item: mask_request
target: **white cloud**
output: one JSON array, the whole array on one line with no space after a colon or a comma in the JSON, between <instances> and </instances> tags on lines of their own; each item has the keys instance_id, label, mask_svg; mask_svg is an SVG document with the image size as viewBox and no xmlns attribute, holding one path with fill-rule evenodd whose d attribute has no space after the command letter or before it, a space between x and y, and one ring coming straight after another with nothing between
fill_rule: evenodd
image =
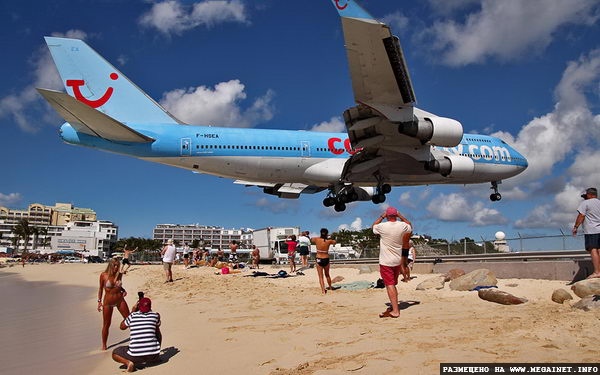
<instances>
[{"instance_id":1,"label":"white cloud","mask_svg":"<svg viewBox=\"0 0 600 375\"><path fill-rule=\"evenodd\" d=\"M220 126L243 127L251 127L261 122L268 121L273 117L274 109L271 102L275 92L269 91L263 96L257 99L245 110L241 108L240 102L246 99L245 86L238 80L218 83L214 88L203 86L185 89L178 89L165 93L159 103L182 121L193 124L202 124Z\"/></svg>"},{"instance_id":2,"label":"white cloud","mask_svg":"<svg viewBox=\"0 0 600 375\"><path fill-rule=\"evenodd\" d=\"M248 23L248 16L244 5L241 1L235 0L208 0L195 3L190 6L182 4L180 1L170 0L153 4L152 8L147 12L141 16L139 21L142 26L155 28L161 32L168 35L172 33L179 35L186 31L200 26L211 27L220 23L229 22Z\"/></svg>"},{"instance_id":3,"label":"white cloud","mask_svg":"<svg viewBox=\"0 0 600 375\"><path fill-rule=\"evenodd\" d=\"M6 194L0 193L0 206L9 207L13 206L18 203L22 200L22 197L20 193L14 193Z\"/></svg>"},{"instance_id":4,"label":"white cloud","mask_svg":"<svg viewBox=\"0 0 600 375\"><path fill-rule=\"evenodd\" d=\"M277 214L281 213L290 212L297 210L297 202L278 198L274 199L270 199L267 197L260 197L254 204L254 206L261 210L266 211Z\"/></svg>"},{"instance_id":5,"label":"white cloud","mask_svg":"<svg viewBox=\"0 0 600 375\"><path fill-rule=\"evenodd\" d=\"M346 127L344 121L339 117L332 117L329 121L325 121L313 126L309 131L324 132L346 132Z\"/></svg>"},{"instance_id":6,"label":"white cloud","mask_svg":"<svg viewBox=\"0 0 600 375\"><path fill-rule=\"evenodd\" d=\"M404 30L409 24L410 19L399 12L394 12L383 17L380 21L390 26L393 31L398 32Z\"/></svg>"},{"instance_id":7,"label":"white cloud","mask_svg":"<svg viewBox=\"0 0 600 375\"><path fill-rule=\"evenodd\" d=\"M442 194L432 199L426 208L430 215L437 219L444 221L453 221L468 222L474 226L482 226L498 224L504 224L508 221L498 210L485 207L484 202L468 200L465 196L457 193L450 194Z\"/></svg>"},{"instance_id":8,"label":"white cloud","mask_svg":"<svg viewBox=\"0 0 600 375\"><path fill-rule=\"evenodd\" d=\"M5 117L11 117L22 130L31 133L36 132L39 128L41 123L40 118L56 118L56 116L49 106L41 106L45 102L35 89L38 88L44 88L58 90L63 90L63 85L46 45L45 45L35 52L31 60L33 75L33 83L25 87L19 92L4 97L0 99L0 118ZM85 39L86 33L79 30L70 30L65 33L52 33L52 36Z\"/></svg>"},{"instance_id":9,"label":"white cloud","mask_svg":"<svg viewBox=\"0 0 600 375\"><path fill-rule=\"evenodd\" d=\"M508 186L514 186L510 191L518 190L525 196L533 196L544 198L540 193L553 194L531 210L523 219L515 221L516 228L569 228L573 223L576 209L580 201L580 192L587 187L599 185L600 171L597 166L600 155L600 115L592 113L585 94L590 87L597 87L600 80L600 50L594 50L575 61L570 62L555 90L557 101L552 112L533 120L524 126L515 139L504 133L495 134L513 143L516 148L524 153L529 162L529 168L521 175L507 181ZM566 172L556 181L545 181L552 173L559 163L567 163ZM527 190L536 194L527 194Z\"/></svg>"},{"instance_id":10,"label":"white cloud","mask_svg":"<svg viewBox=\"0 0 600 375\"><path fill-rule=\"evenodd\" d=\"M484 62L487 58L494 58L503 61L518 59L544 50L551 42L561 26L569 24L591 25L598 19L597 0L574 0L570 1L554 0L518 0L508 1L482 0L479 12L468 14L463 24L452 20L437 22L422 34L425 44L432 47L432 53L441 58L444 63L455 66Z\"/></svg>"},{"instance_id":11,"label":"white cloud","mask_svg":"<svg viewBox=\"0 0 600 375\"><path fill-rule=\"evenodd\" d=\"M344 230L355 231L359 231L363 229L362 224L362 220L360 217L356 217L354 221L350 224L342 224L338 226L338 231Z\"/></svg>"},{"instance_id":12,"label":"white cloud","mask_svg":"<svg viewBox=\"0 0 600 375\"><path fill-rule=\"evenodd\" d=\"M600 76L600 50L595 50L577 60L569 63L555 91L557 99L553 112L534 119L522 128L515 139L508 133L498 132L493 134L514 145L528 159L529 167L524 173L510 180L510 184L519 183L534 182L545 176L549 175L556 164L563 161L574 150L576 155L583 151L588 154L587 146L593 149L597 147L600 133L600 116L591 113L585 94L587 88L598 83Z\"/></svg>"}]
</instances>

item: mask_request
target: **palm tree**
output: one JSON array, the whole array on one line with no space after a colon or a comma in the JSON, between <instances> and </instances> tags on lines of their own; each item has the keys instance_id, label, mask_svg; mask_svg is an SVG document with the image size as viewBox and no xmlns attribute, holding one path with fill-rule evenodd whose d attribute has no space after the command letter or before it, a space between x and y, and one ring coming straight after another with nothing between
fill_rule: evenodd
<instances>
[{"instance_id":1,"label":"palm tree","mask_svg":"<svg viewBox=\"0 0 600 375\"><path fill-rule=\"evenodd\" d=\"M11 231L18 239L24 239L24 247L23 252L26 253L29 239L33 233L33 227L30 226L27 219L20 219L19 221Z\"/></svg>"}]
</instances>

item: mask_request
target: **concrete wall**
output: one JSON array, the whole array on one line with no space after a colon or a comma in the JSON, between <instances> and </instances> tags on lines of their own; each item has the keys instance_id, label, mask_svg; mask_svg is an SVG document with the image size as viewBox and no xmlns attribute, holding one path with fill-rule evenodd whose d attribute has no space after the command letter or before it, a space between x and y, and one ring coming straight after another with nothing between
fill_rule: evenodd
<instances>
[{"instance_id":1,"label":"concrete wall","mask_svg":"<svg viewBox=\"0 0 600 375\"><path fill-rule=\"evenodd\" d=\"M566 260L562 261L522 261L490 262L444 262L435 264L431 263L418 263L414 265L412 274L442 274L447 272L451 269L461 269L467 273L477 269L485 268L494 272L496 277L504 279L509 278L513 278L553 280L561 280L573 282L578 281L583 279L593 272L593 267L590 260ZM361 273L374 272L379 270L379 264L364 264L356 265L340 264L332 267L352 267L359 268Z\"/></svg>"}]
</instances>

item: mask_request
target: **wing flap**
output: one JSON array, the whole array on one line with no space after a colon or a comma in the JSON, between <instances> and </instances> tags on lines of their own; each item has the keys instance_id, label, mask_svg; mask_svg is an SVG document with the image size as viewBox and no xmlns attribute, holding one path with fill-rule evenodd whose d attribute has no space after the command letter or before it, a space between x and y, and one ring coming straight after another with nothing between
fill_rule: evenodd
<instances>
[{"instance_id":1,"label":"wing flap","mask_svg":"<svg viewBox=\"0 0 600 375\"><path fill-rule=\"evenodd\" d=\"M296 199L302 194L313 194L325 190L325 187L311 185L307 185L299 183L281 183L263 182L239 180L235 180L234 184L241 184L247 186L256 186L264 188L264 192L271 195L275 195L281 198Z\"/></svg>"},{"instance_id":2,"label":"wing flap","mask_svg":"<svg viewBox=\"0 0 600 375\"><path fill-rule=\"evenodd\" d=\"M62 117L75 128L77 132L95 136L108 140L118 142L143 143L154 142L153 138L144 135L136 131L107 115L82 103L65 93L57 91L37 88L38 91L58 113Z\"/></svg>"},{"instance_id":3,"label":"wing flap","mask_svg":"<svg viewBox=\"0 0 600 375\"><path fill-rule=\"evenodd\" d=\"M361 103L378 103L396 107L404 105L413 105L416 101L414 92L405 59L398 38L392 35L388 25L368 20L342 17L342 23L355 101Z\"/></svg>"}]
</instances>

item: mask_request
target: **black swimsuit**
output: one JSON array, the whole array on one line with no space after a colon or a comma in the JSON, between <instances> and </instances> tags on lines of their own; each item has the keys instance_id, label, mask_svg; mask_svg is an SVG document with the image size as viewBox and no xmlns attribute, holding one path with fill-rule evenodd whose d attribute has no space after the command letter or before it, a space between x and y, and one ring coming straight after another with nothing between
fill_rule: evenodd
<instances>
[{"instance_id":1,"label":"black swimsuit","mask_svg":"<svg viewBox=\"0 0 600 375\"><path fill-rule=\"evenodd\" d=\"M325 266L329 265L330 261L329 257L327 258L316 258L316 264L322 267L327 267Z\"/></svg>"}]
</instances>

